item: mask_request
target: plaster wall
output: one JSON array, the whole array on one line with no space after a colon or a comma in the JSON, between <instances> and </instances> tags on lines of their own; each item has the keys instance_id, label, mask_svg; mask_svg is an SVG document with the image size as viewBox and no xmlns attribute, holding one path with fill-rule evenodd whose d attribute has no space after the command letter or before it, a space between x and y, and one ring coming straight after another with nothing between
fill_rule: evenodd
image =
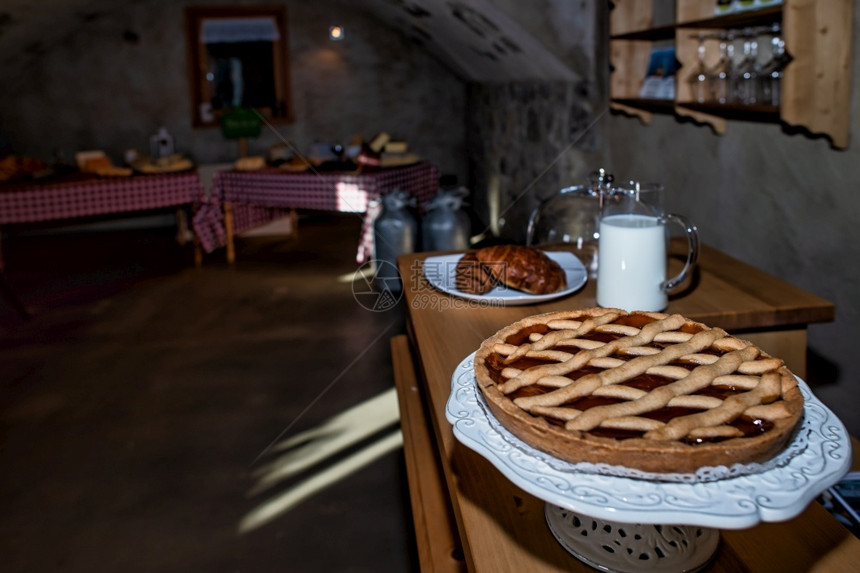
<instances>
[{"instance_id":1,"label":"plaster wall","mask_svg":"<svg viewBox=\"0 0 860 573\"><path fill-rule=\"evenodd\" d=\"M175 136L176 148L201 164L231 161L238 156L238 143L224 139L217 128L192 129L184 25L184 6L201 3L149 0L114 4L84 18L58 39L42 43L35 37L24 57L30 59L23 72L8 76L0 67L0 135L14 151L48 160L58 151L69 161L82 149L103 149L118 163L125 148L147 151L149 138L162 124ZM466 85L455 74L402 34L348 4L333 0L286 1L295 123L280 124L249 141L249 154L264 154L271 145L285 138L305 152L312 142L347 143L355 133L369 139L382 130L407 141L413 151L464 181L466 177L465 140ZM327 29L335 22L345 27L347 34L344 42L330 42ZM205 4L262 4L258 2L209 1Z\"/></svg>"},{"instance_id":2,"label":"plaster wall","mask_svg":"<svg viewBox=\"0 0 860 573\"><path fill-rule=\"evenodd\" d=\"M826 140L787 134L780 125L729 121L725 136L715 135L709 128L680 122L670 116L656 116L649 127L627 116L608 116L602 126L607 139L608 167L621 179L657 180L666 186L668 209L690 216L697 225L703 241L799 287L832 301L836 307L836 322L809 326L809 381L817 395L838 414L855 436L860 432L860 383L856 361L860 330L860 145L860 33L860 3L855 2L854 10L852 71L854 95L851 110L851 144L846 151L833 150Z\"/></svg>"}]
</instances>

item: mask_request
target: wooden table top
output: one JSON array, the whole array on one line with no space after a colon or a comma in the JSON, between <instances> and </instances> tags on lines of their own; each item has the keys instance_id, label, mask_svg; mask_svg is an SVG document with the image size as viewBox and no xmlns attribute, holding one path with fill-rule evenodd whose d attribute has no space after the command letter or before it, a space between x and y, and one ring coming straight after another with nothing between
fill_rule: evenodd
<instances>
[{"instance_id":1,"label":"wooden table top","mask_svg":"<svg viewBox=\"0 0 860 573\"><path fill-rule=\"evenodd\" d=\"M595 306L594 281L589 281L577 294L539 305L485 308L435 291L423 277L422 260L434 252L401 256L399 264L409 318L409 333L432 425L467 562L471 571L590 571L557 543L547 528L544 516L544 502L517 488L481 456L457 442L443 412L450 390L451 375L461 360L477 349L482 341L502 327L531 314ZM694 287L671 299L667 312L676 312L728 330L765 330L785 328L805 328L806 324L833 320L834 308L830 302L790 285L711 248L703 247ZM860 542L815 502L802 515L788 522L763 524L748 530L723 532L721 550L707 571L751 571L808 570L819 564L860 564Z\"/></svg>"}]
</instances>

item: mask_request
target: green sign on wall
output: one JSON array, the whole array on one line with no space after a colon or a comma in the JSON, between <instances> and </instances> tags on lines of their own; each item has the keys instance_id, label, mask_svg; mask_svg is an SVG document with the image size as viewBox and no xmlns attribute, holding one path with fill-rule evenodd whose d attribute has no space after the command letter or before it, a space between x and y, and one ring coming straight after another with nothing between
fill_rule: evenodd
<instances>
[{"instance_id":1,"label":"green sign on wall","mask_svg":"<svg viewBox=\"0 0 860 573\"><path fill-rule=\"evenodd\" d=\"M224 137L230 139L237 139L251 137L258 137L261 131L262 121L260 117L252 110L247 108L235 108L221 115L221 129Z\"/></svg>"}]
</instances>

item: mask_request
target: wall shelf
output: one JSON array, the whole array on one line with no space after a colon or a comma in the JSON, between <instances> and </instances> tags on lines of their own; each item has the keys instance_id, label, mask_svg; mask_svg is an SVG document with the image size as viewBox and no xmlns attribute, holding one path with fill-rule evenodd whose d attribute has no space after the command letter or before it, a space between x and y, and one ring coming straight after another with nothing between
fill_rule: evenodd
<instances>
[{"instance_id":1,"label":"wall shelf","mask_svg":"<svg viewBox=\"0 0 860 573\"><path fill-rule=\"evenodd\" d=\"M779 5L768 7L755 10L705 18L692 21L679 22L676 28L700 28L723 29L741 28L751 26L780 22L782 17L783 6ZM712 6L714 2L709 2L708 4Z\"/></svg>"},{"instance_id":2,"label":"wall shelf","mask_svg":"<svg viewBox=\"0 0 860 573\"><path fill-rule=\"evenodd\" d=\"M778 123L780 120L780 110L778 106L766 105L740 105L709 103L686 102L674 104L675 105L699 112L727 119L732 119L748 121L756 121L768 123Z\"/></svg>"},{"instance_id":3,"label":"wall shelf","mask_svg":"<svg viewBox=\"0 0 860 573\"><path fill-rule=\"evenodd\" d=\"M662 26L660 27L652 28L641 30L628 32L612 35L609 39L616 40L644 40L653 41L668 40L674 38L676 33L676 26Z\"/></svg>"},{"instance_id":4,"label":"wall shelf","mask_svg":"<svg viewBox=\"0 0 860 573\"><path fill-rule=\"evenodd\" d=\"M738 13L714 16L714 0L675 0L675 20L673 24L652 26L654 0L613 0L610 4L609 56L610 60L610 107L650 123L654 113L689 117L700 123L710 125L718 134L726 133L727 120L772 123L801 128L810 134L827 136L834 148L846 148L849 143L851 87L852 0L783 0L783 4ZM703 33L712 35L729 30L769 26L780 24L786 51L792 58L784 70L780 84L781 98L778 105L755 105L723 104L698 101L686 79L698 63L696 34ZM652 50L669 45L674 48L679 67L675 75L675 97L671 100L655 100L639 97L647 73ZM714 67L719 57L712 48L707 54L706 65Z\"/></svg>"},{"instance_id":5,"label":"wall shelf","mask_svg":"<svg viewBox=\"0 0 860 573\"><path fill-rule=\"evenodd\" d=\"M675 102L671 100L644 98L613 98L613 102L621 105L640 108L644 110L659 113L674 113Z\"/></svg>"}]
</instances>

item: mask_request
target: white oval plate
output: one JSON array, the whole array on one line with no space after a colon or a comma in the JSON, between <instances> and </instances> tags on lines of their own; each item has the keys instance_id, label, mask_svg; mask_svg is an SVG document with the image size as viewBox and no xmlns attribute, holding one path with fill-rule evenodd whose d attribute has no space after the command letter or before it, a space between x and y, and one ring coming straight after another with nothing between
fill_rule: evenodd
<instances>
[{"instance_id":1,"label":"white oval plate","mask_svg":"<svg viewBox=\"0 0 860 573\"><path fill-rule=\"evenodd\" d=\"M489 460L505 477L524 490L544 501L596 518L631 523L693 525L729 529L742 529L764 522L784 521L799 515L823 491L838 482L850 467L852 458L850 438L842 422L812 394L805 382L797 379L805 399L803 427L796 440L803 438L807 444L783 465L758 473L702 483L679 483L644 480L576 470L574 465L552 457L531 447L506 430L490 412L477 385L473 366L474 352L459 364L452 377L452 390L446 408L446 416L457 440Z\"/></svg>"},{"instance_id":2,"label":"white oval plate","mask_svg":"<svg viewBox=\"0 0 860 573\"><path fill-rule=\"evenodd\" d=\"M483 295L477 295L461 292L456 287L456 267L463 255L462 253L427 257L424 262L424 274L430 284L437 289L450 295L470 300L492 304L509 306L534 304L560 298L576 292L587 282L587 272L581 260L571 253L562 251L544 251L547 256L558 263L564 269L566 280L566 288L560 291L544 295L534 295L501 286L495 287Z\"/></svg>"}]
</instances>

